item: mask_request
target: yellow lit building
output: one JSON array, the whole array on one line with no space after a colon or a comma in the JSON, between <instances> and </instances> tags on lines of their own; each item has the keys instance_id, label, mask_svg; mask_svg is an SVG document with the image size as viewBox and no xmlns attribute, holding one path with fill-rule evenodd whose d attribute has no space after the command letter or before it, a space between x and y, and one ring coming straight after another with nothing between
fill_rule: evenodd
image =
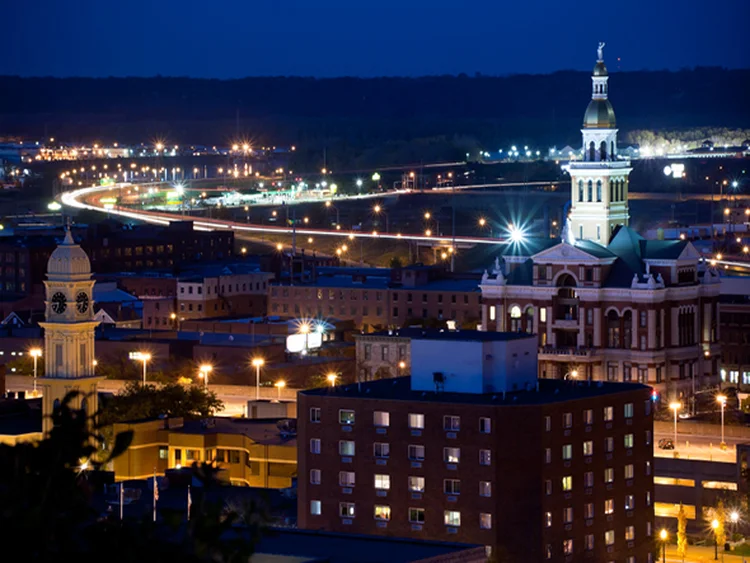
<instances>
[{"instance_id":1,"label":"yellow lit building","mask_svg":"<svg viewBox=\"0 0 750 563\"><path fill-rule=\"evenodd\" d=\"M235 485L278 489L290 487L297 472L297 442L295 433L281 431L275 420L263 419L259 420L217 417L196 421L185 421L179 418L149 420L114 424L115 434L132 429L134 436L130 448L121 456L113 460L116 481L147 478L154 474L163 475L167 469L176 469L189 466L196 462L214 462L222 471L221 476Z\"/></svg>"}]
</instances>

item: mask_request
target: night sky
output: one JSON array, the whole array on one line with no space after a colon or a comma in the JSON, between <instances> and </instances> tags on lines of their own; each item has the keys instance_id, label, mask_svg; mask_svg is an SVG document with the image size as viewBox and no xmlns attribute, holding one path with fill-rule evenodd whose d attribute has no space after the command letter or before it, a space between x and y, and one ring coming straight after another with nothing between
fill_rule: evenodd
<instances>
[{"instance_id":1,"label":"night sky","mask_svg":"<svg viewBox=\"0 0 750 563\"><path fill-rule=\"evenodd\" d=\"M425 75L481 72L485 74L545 73L563 69L590 70L595 59L597 41L606 41L605 58L610 70L671 69L698 66L750 67L746 30L750 15L748 0L550 0L474 0L206 0L72 0L37 0L3 3L3 55L0 59L0 73L30 76L181 76L227 78L270 75L339 76Z\"/></svg>"}]
</instances>

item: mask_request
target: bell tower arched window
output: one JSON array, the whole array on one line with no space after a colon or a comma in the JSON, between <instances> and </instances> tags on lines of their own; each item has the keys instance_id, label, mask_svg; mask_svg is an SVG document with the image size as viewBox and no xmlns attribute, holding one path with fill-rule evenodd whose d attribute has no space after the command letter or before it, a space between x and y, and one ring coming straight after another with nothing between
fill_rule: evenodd
<instances>
[{"instance_id":1,"label":"bell tower arched window","mask_svg":"<svg viewBox=\"0 0 750 563\"><path fill-rule=\"evenodd\" d=\"M592 203L593 199L593 184L592 180L588 180L587 189L587 201Z\"/></svg>"},{"instance_id":2,"label":"bell tower arched window","mask_svg":"<svg viewBox=\"0 0 750 563\"><path fill-rule=\"evenodd\" d=\"M606 161L607 159L607 146L606 141L602 141L600 144L600 160L602 161Z\"/></svg>"},{"instance_id":3,"label":"bell tower arched window","mask_svg":"<svg viewBox=\"0 0 750 563\"><path fill-rule=\"evenodd\" d=\"M601 203L602 199L602 184L601 180L597 180L596 187L596 201Z\"/></svg>"},{"instance_id":4,"label":"bell tower arched window","mask_svg":"<svg viewBox=\"0 0 750 563\"><path fill-rule=\"evenodd\" d=\"M592 162L596 160L596 152L595 145L593 141L591 141L589 145L589 156L588 160Z\"/></svg>"},{"instance_id":5,"label":"bell tower arched window","mask_svg":"<svg viewBox=\"0 0 750 563\"><path fill-rule=\"evenodd\" d=\"M578 200L579 202L583 202L584 198L584 189L583 180L579 180L578 183Z\"/></svg>"}]
</instances>

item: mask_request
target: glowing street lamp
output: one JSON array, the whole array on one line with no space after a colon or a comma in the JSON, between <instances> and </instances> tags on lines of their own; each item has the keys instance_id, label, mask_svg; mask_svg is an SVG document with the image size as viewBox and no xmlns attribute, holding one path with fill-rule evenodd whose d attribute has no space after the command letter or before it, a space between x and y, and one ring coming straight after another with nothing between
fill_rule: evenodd
<instances>
[{"instance_id":1,"label":"glowing street lamp","mask_svg":"<svg viewBox=\"0 0 750 563\"><path fill-rule=\"evenodd\" d=\"M147 364L151 359L151 354L143 352L129 352L129 359L142 362L143 366L143 377L142 375L143 386L147 385L146 384L147 378Z\"/></svg>"},{"instance_id":2,"label":"glowing street lamp","mask_svg":"<svg viewBox=\"0 0 750 563\"><path fill-rule=\"evenodd\" d=\"M719 521L717 519L713 519L711 523L711 527L712 527L714 533L715 555L715 560L718 560L718 532L720 525Z\"/></svg>"},{"instance_id":3,"label":"glowing street lamp","mask_svg":"<svg viewBox=\"0 0 750 563\"><path fill-rule=\"evenodd\" d=\"M29 354L33 357L33 396L37 397L37 366L38 358L42 356L42 350L39 348L33 348L29 350Z\"/></svg>"},{"instance_id":4,"label":"glowing street lamp","mask_svg":"<svg viewBox=\"0 0 750 563\"><path fill-rule=\"evenodd\" d=\"M478 223L480 227L484 227L486 224L486 219L484 218L480 218L478 221Z\"/></svg>"},{"instance_id":5,"label":"glowing street lamp","mask_svg":"<svg viewBox=\"0 0 750 563\"><path fill-rule=\"evenodd\" d=\"M662 563L666 563L666 546L668 538L668 532L666 529L662 529L659 534L660 539L662 543Z\"/></svg>"},{"instance_id":6,"label":"glowing street lamp","mask_svg":"<svg viewBox=\"0 0 750 563\"><path fill-rule=\"evenodd\" d=\"M210 364L202 364L199 369L199 376L204 382L204 389L208 389L208 382L209 374L213 368Z\"/></svg>"},{"instance_id":7,"label":"glowing street lamp","mask_svg":"<svg viewBox=\"0 0 750 563\"><path fill-rule=\"evenodd\" d=\"M740 516L738 511L737 510L733 510L730 514L730 521L734 524L736 524L739 520Z\"/></svg>"},{"instance_id":8,"label":"glowing street lamp","mask_svg":"<svg viewBox=\"0 0 750 563\"><path fill-rule=\"evenodd\" d=\"M280 380L275 383L275 387L277 388L278 393L277 397L279 401L281 400L281 396L282 390L286 385L286 384L284 380Z\"/></svg>"},{"instance_id":9,"label":"glowing street lamp","mask_svg":"<svg viewBox=\"0 0 750 563\"><path fill-rule=\"evenodd\" d=\"M677 442L677 422L678 412L682 407L682 403L674 401L669 403L669 408L674 411L674 444L676 448Z\"/></svg>"},{"instance_id":10,"label":"glowing street lamp","mask_svg":"<svg viewBox=\"0 0 750 563\"><path fill-rule=\"evenodd\" d=\"M719 395L715 398L719 403L721 407L721 442L720 446L722 449L726 449L726 446L724 434L724 414L727 398L725 395Z\"/></svg>"},{"instance_id":11,"label":"glowing street lamp","mask_svg":"<svg viewBox=\"0 0 750 563\"><path fill-rule=\"evenodd\" d=\"M388 215L384 209L381 205L378 204L373 207L373 212L378 215L382 213L385 218L386 226L386 233L389 232L389 219Z\"/></svg>"},{"instance_id":12,"label":"glowing street lamp","mask_svg":"<svg viewBox=\"0 0 750 563\"><path fill-rule=\"evenodd\" d=\"M256 401L259 401L260 397L260 371L261 367L265 364L264 358L255 358L252 360L252 364L256 369Z\"/></svg>"},{"instance_id":13,"label":"glowing street lamp","mask_svg":"<svg viewBox=\"0 0 750 563\"><path fill-rule=\"evenodd\" d=\"M337 379L338 378L337 374L333 373L329 373L327 376L327 379L331 386L332 387L334 387Z\"/></svg>"}]
</instances>

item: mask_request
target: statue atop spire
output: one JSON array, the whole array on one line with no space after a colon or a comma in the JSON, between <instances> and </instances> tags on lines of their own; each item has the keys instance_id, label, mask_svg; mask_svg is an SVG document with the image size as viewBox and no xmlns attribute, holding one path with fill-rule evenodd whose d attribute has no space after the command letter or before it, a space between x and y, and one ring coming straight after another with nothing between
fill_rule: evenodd
<instances>
[{"instance_id":1,"label":"statue atop spire","mask_svg":"<svg viewBox=\"0 0 750 563\"><path fill-rule=\"evenodd\" d=\"M597 54L598 56L597 61L599 62L603 62L603 49L607 43L603 42L599 42L597 50Z\"/></svg>"}]
</instances>

